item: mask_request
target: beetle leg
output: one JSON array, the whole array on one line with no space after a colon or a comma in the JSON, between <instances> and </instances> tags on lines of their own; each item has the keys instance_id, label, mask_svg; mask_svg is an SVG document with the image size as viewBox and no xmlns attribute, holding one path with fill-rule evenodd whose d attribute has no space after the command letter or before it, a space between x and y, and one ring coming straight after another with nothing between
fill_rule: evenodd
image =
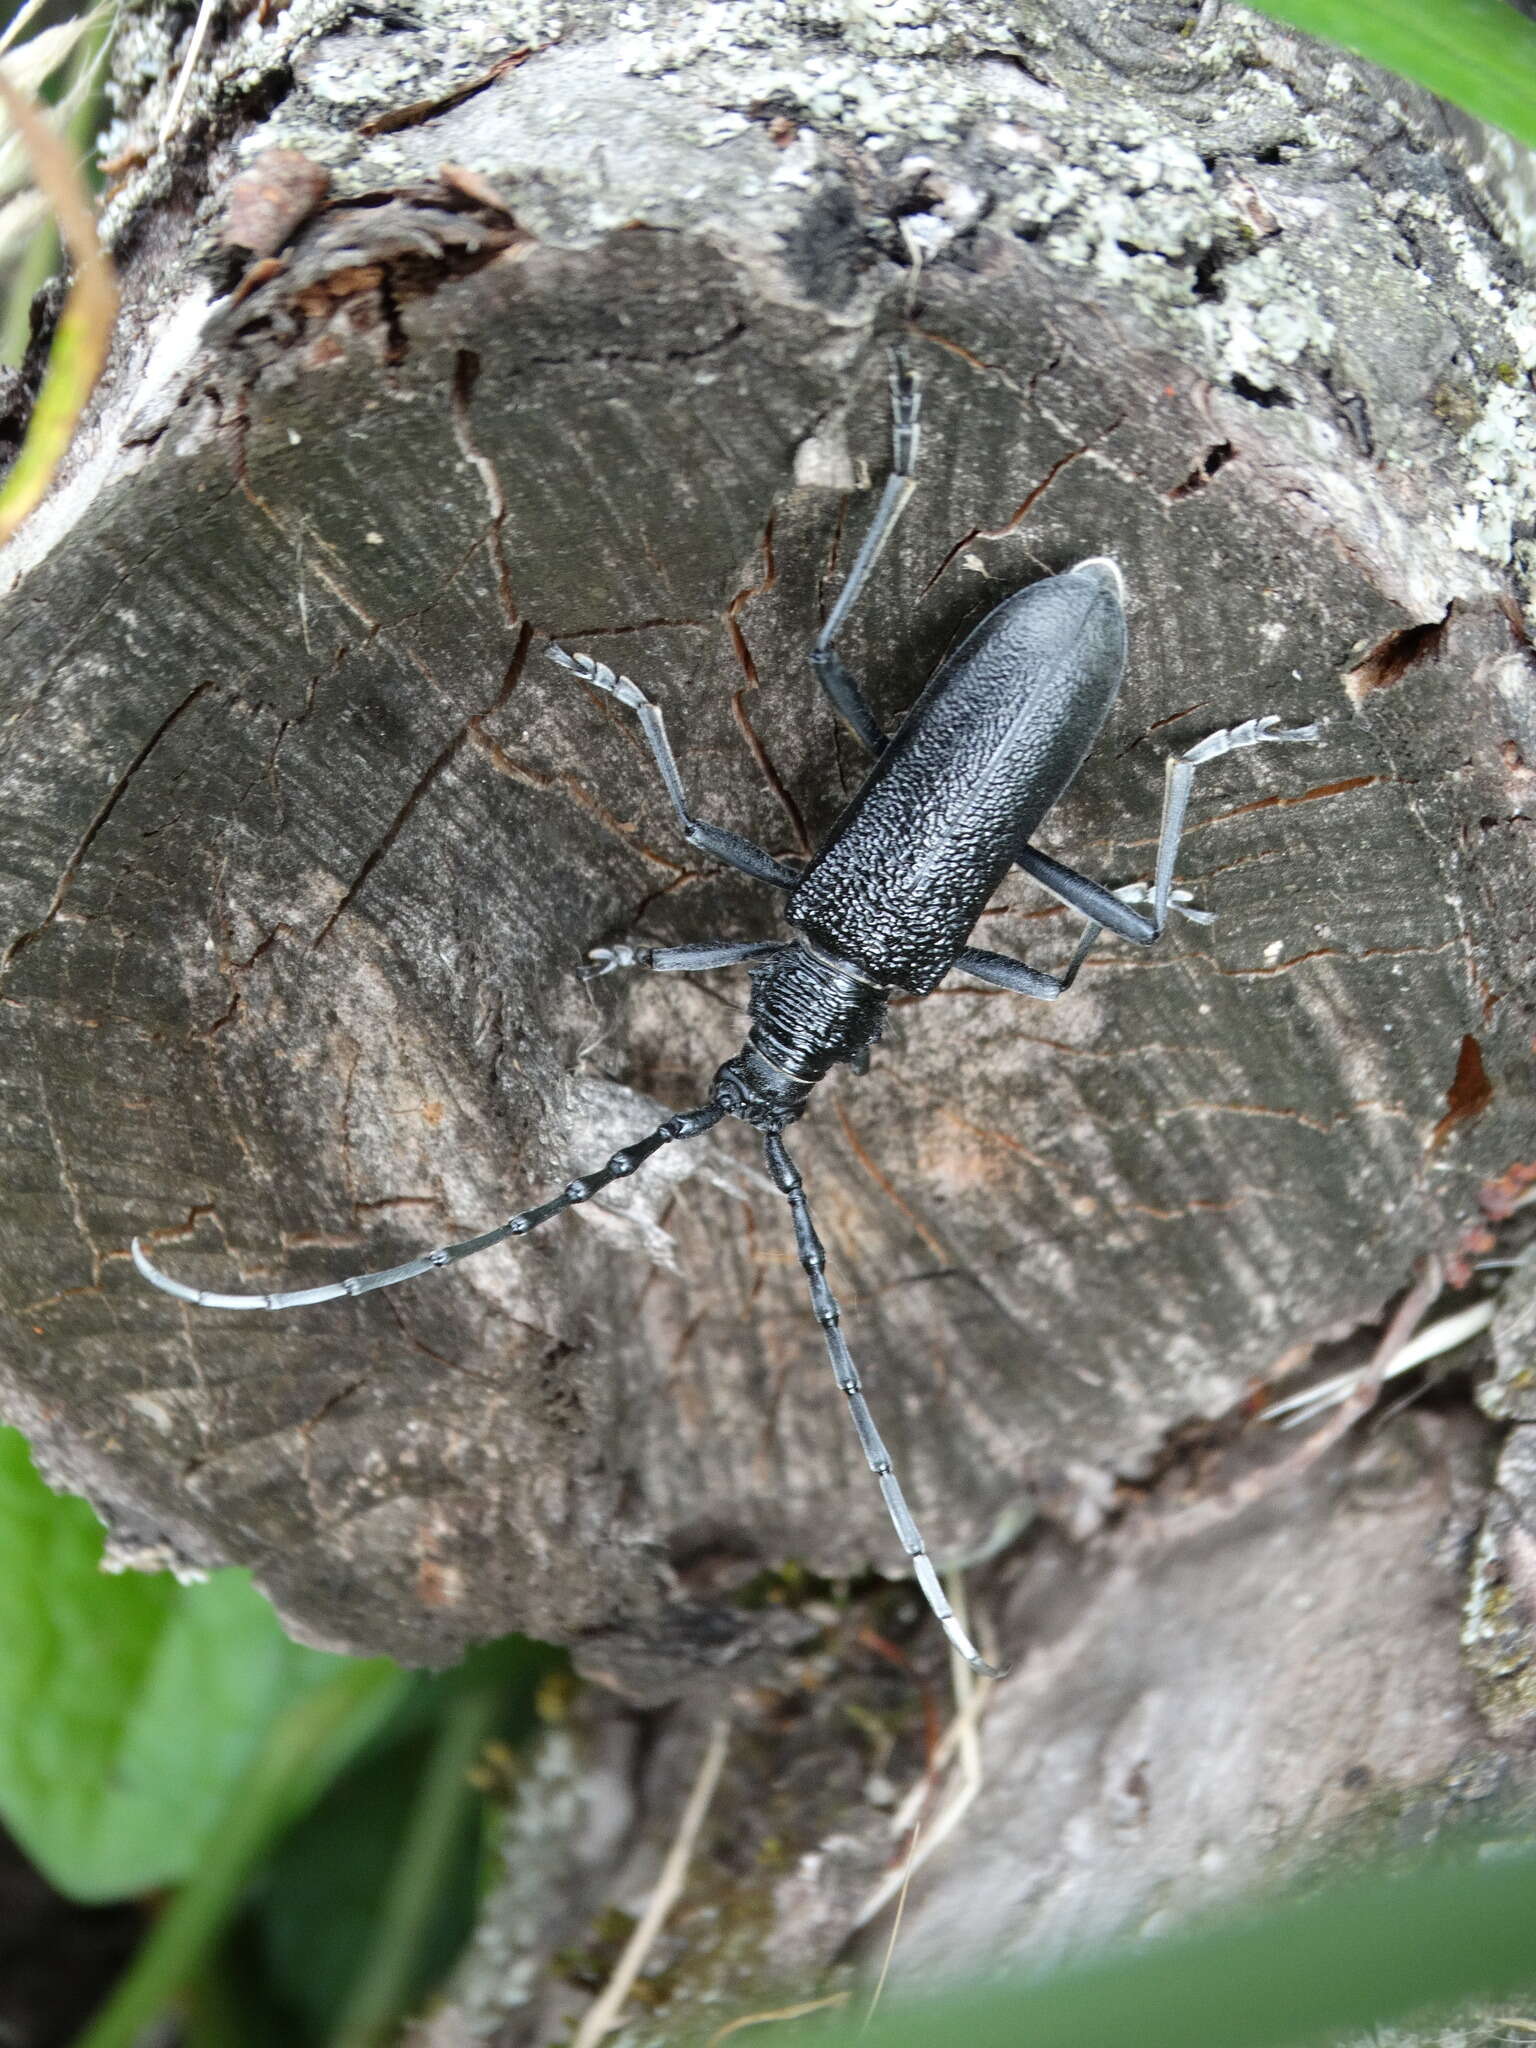
<instances>
[{"instance_id":1,"label":"beetle leg","mask_svg":"<svg viewBox=\"0 0 1536 2048\"><path fill-rule=\"evenodd\" d=\"M1071 908L1122 937L1148 944L1159 935L1151 917L1131 907L1122 894L1085 876L1028 845L1017 854L1016 865Z\"/></svg>"},{"instance_id":2,"label":"beetle leg","mask_svg":"<svg viewBox=\"0 0 1536 2048\"><path fill-rule=\"evenodd\" d=\"M1046 1001L1057 1000L1070 989L1102 928L1097 922L1089 921L1066 971L1060 976L1048 974L1009 957L986 949L964 948L955 960L952 967L998 987Z\"/></svg>"},{"instance_id":3,"label":"beetle leg","mask_svg":"<svg viewBox=\"0 0 1536 2048\"><path fill-rule=\"evenodd\" d=\"M1190 890L1176 887L1170 891L1169 908L1191 922L1207 925L1216 922L1216 914L1197 905ZM1123 903L1134 905L1153 901L1153 892L1151 883L1138 881L1118 887L1111 893Z\"/></svg>"},{"instance_id":4,"label":"beetle leg","mask_svg":"<svg viewBox=\"0 0 1536 2048\"><path fill-rule=\"evenodd\" d=\"M723 968L747 962L764 960L787 949L783 940L738 942L699 942L668 948L638 947L625 944L590 949L586 957L590 964L578 970L582 979L590 980L620 969L639 968L671 972L691 972Z\"/></svg>"},{"instance_id":5,"label":"beetle leg","mask_svg":"<svg viewBox=\"0 0 1536 2048\"><path fill-rule=\"evenodd\" d=\"M915 470L919 441L920 385L899 348L891 351L892 465L873 519L838 597L812 648L809 661L824 691L838 713L872 753L879 754L888 742L857 681L836 651L833 644L897 524L915 488Z\"/></svg>"},{"instance_id":6,"label":"beetle leg","mask_svg":"<svg viewBox=\"0 0 1536 2048\"><path fill-rule=\"evenodd\" d=\"M614 698L636 713L688 843L701 849L754 878L789 891L801 880L798 872L738 834L694 818L688 808L682 781L665 729L661 711L633 681L587 655L572 655L552 641L546 650L549 659Z\"/></svg>"},{"instance_id":7,"label":"beetle leg","mask_svg":"<svg viewBox=\"0 0 1536 2048\"><path fill-rule=\"evenodd\" d=\"M1165 925L1172 896L1174 867L1195 771L1201 765L1240 749L1266 743L1315 743L1319 735L1315 724L1289 729L1280 727L1277 715L1267 714L1212 734L1166 764L1165 790L1154 877L1151 887L1154 935L1160 934Z\"/></svg>"}]
</instances>

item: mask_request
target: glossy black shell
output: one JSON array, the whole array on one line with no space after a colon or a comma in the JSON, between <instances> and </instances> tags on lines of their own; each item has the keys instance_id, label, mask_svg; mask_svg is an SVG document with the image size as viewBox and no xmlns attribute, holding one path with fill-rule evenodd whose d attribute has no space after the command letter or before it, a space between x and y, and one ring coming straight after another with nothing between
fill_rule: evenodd
<instances>
[{"instance_id":1,"label":"glossy black shell","mask_svg":"<svg viewBox=\"0 0 1536 2048\"><path fill-rule=\"evenodd\" d=\"M920 994L936 985L964 948L979 914L1019 851L1074 778L1112 705L1125 669L1126 640L1118 571L1097 559L1028 587L995 607L938 669L787 901L785 919L817 946L881 985Z\"/></svg>"}]
</instances>

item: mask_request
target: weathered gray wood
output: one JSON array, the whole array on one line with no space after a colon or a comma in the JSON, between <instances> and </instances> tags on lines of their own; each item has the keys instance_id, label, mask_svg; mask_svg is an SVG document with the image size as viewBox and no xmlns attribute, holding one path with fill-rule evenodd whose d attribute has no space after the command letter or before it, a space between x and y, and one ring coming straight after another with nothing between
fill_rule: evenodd
<instances>
[{"instance_id":1,"label":"weathered gray wood","mask_svg":"<svg viewBox=\"0 0 1536 2048\"><path fill-rule=\"evenodd\" d=\"M1490 1839L1527 1839L1536 1777L1527 1745L1490 1740L1458 1651L1455 1617L1486 1473L1486 1445L1472 1415L1405 1414L1263 1508L1193 1540L1159 1542L1143 1509L1091 1548L1046 1535L1021 1562L997 1622L1028 1659L992 1696L978 1733L980 1787L963 1825L925 1857L962 1780L951 1765L928 1800L885 1995L1055 1962L1111 1940L1148 1938L1287 1882L1412 1858L1445 1827L1472 1822ZM709 1824L620 2037L631 2048L707 2039L725 2019L844 1990L854 2016L866 2007L891 1938L892 1906L858 1928L867 1903L907 1849L892 1812L923 1774L928 1729L908 1677L876 1657L851 1655L829 1687L791 1663L782 1687L733 1701L733 1740ZM710 1703L672 1714L658 1740L630 1710L591 1699L544 1740L506 1829L502 1877L444 2006L409 2037L417 2048L556 2043L587 2003L603 1910L642 1908L701 1755ZM1455 2048L1505 2037L1494 2028L1390 2035L1397 2048ZM1501 2013L1531 2016L1530 2001L1506 2001ZM954 1710L943 1686L932 1697L941 1716Z\"/></svg>"},{"instance_id":2,"label":"weathered gray wood","mask_svg":"<svg viewBox=\"0 0 1536 2048\"><path fill-rule=\"evenodd\" d=\"M703 1091L740 1034L740 980L577 983L588 943L767 933L775 905L688 857L631 730L536 653L547 632L617 659L665 702L699 809L791 856L823 833L863 769L802 659L869 498L839 480L884 466L883 340L906 324L928 399L922 485L847 649L891 719L953 636L1007 589L1091 552L1114 552L1133 593L1134 674L1103 745L1050 835L1052 850L1118 881L1147 866L1165 748L1254 711L1325 722L1319 753L1233 758L1202 782L1182 875L1221 916L1146 957L1108 946L1059 1009L960 984L904 1008L868 1080L830 1083L799 1143L879 1416L939 1555L983 1557L1047 1501L1066 1513L1313 1342L1375 1317L1423 1250L1457 1241L1483 1182L1530 1153L1532 672L1515 579L1530 532L1532 295L1434 107L1237 10L1059 0L1022 10L832 10L827 37L763 7L728 27L688 6L624 22L577 4L559 41L434 119L368 138L360 122L455 87L544 26L528 11L489 49L446 12L417 37L296 5L215 58L186 136L116 202L129 308L119 363L71 479L15 547L2 617L5 803L0 808L4 1406L132 1541L251 1564L292 1625L314 1640L431 1661L514 1625L578 1643L586 1666L652 1693L774 1645L730 1588L787 1556L832 1574L897 1560L818 1352L781 1216L739 1131L624 1196L647 1227L587 1214L434 1284L277 1320L186 1313L140 1286L125 1255L133 1231L201 1285L305 1283L485 1225ZM197 273L237 160L277 142L328 162L340 197L398 196L299 228L284 273L253 292L192 355ZM1017 879L983 920L985 941L1060 961L1068 924ZM446 159L503 192L520 228L431 182Z\"/></svg>"}]
</instances>

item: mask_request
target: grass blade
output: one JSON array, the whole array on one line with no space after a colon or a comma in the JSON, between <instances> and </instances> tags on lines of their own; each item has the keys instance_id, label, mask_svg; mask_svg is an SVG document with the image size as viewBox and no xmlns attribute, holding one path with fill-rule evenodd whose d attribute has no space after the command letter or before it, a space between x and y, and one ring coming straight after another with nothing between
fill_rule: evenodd
<instances>
[{"instance_id":1,"label":"grass blade","mask_svg":"<svg viewBox=\"0 0 1536 2048\"><path fill-rule=\"evenodd\" d=\"M249 1876L278 1835L304 1811L395 1706L410 1679L390 1664L373 1661L350 1665L283 1713L233 1796L225 1820L195 1875L174 1897L99 2014L76 2043L74 2048L131 2048L178 1991L198 1973L239 1902Z\"/></svg>"},{"instance_id":2,"label":"grass blade","mask_svg":"<svg viewBox=\"0 0 1536 2048\"><path fill-rule=\"evenodd\" d=\"M419 1955L464 1824L477 1798L467 1776L486 1739L492 1734L502 1702L495 1687L466 1687L447 1707L384 1898L374 1935L329 2048L382 2048L407 2005Z\"/></svg>"},{"instance_id":3,"label":"grass blade","mask_svg":"<svg viewBox=\"0 0 1536 2048\"><path fill-rule=\"evenodd\" d=\"M47 372L21 448L0 492L0 545L9 538L41 499L65 451L106 359L119 299L111 265L97 235L90 192L72 151L31 98L15 86L0 63L0 108L24 141L36 182L53 207L59 233L72 260L74 275L51 347Z\"/></svg>"}]
</instances>

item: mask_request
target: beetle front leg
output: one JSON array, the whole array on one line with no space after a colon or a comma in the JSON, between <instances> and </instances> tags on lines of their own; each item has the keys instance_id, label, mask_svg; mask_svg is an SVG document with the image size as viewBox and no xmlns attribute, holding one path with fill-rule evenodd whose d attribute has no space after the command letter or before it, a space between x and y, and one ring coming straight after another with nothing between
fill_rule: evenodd
<instances>
[{"instance_id":1,"label":"beetle front leg","mask_svg":"<svg viewBox=\"0 0 1536 2048\"><path fill-rule=\"evenodd\" d=\"M919 442L920 385L899 348L891 350L892 466L871 524L864 537L846 581L812 649L809 660L823 690L837 712L873 754L881 753L888 742L858 683L832 645L897 524L915 488L915 467Z\"/></svg>"}]
</instances>

